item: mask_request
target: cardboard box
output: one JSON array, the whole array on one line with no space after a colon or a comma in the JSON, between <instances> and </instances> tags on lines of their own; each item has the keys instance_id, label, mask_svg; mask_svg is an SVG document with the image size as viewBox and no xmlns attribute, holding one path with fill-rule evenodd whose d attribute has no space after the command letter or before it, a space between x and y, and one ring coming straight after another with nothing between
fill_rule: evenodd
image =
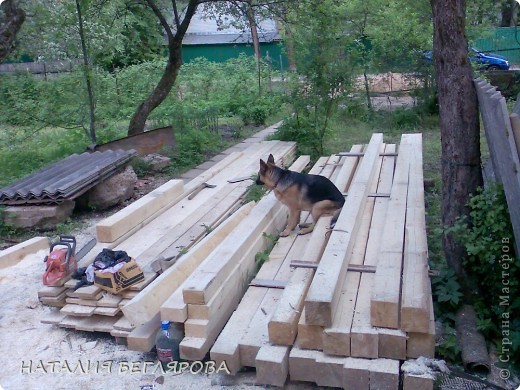
<instances>
[{"instance_id":1,"label":"cardboard box","mask_svg":"<svg viewBox=\"0 0 520 390\"><path fill-rule=\"evenodd\" d=\"M100 288L114 294L117 294L134 285L144 280L144 274L134 259L131 261L125 264L120 270L115 273L95 271L94 278L94 284Z\"/></svg>"}]
</instances>

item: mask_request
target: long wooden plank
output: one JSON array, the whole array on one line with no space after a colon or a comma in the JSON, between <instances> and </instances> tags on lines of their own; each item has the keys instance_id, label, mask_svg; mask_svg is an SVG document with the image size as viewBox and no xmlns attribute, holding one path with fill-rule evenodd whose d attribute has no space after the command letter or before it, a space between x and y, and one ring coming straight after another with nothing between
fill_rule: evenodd
<instances>
[{"instance_id":1,"label":"long wooden plank","mask_svg":"<svg viewBox=\"0 0 520 390\"><path fill-rule=\"evenodd\" d=\"M247 290L238 306L211 349L210 353L211 359L215 361L218 365L225 361L230 372L234 374L241 368L239 348L239 342L245 333L261 302L268 290L267 288L250 286ZM287 253L293 245L295 238L294 236L287 236L279 239L271 252L267 261L263 264L256 276L260 278L272 279L275 277L283 263Z\"/></svg>"},{"instance_id":2,"label":"long wooden plank","mask_svg":"<svg viewBox=\"0 0 520 390\"><path fill-rule=\"evenodd\" d=\"M49 249L49 242L48 238L44 237L35 237L10 247L4 250L0 251L0 269L12 266L16 264L20 261L26 256L44 249ZM44 257L42 256L42 262Z\"/></svg>"},{"instance_id":3,"label":"long wooden plank","mask_svg":"<svg viewBox=\"0 0 520 390\"><path fill-rule=\"evenodd\" d=\"M240 352L243 365L252 364L256 367L257 375L257 383L265 385L271 385L280 386L284 384L287 378L289 369L288 362L290 346L274 346L269 342L268 327L269 320L275 308L269 305L270 299L278 302L282 295L283 290L273 288L269 288L261 304L261 309L257 311L246 332L240 342ZM282 266L276 276L274 280L287 280L293 271L290 267L291 259L301 256L305 251L311 238L309 235L297 237Z\"/></svg>"},{"instance_id":4,"label":"long wooden plank","mask_svg":"<svg viewBox=\"0 0 520 390\"><path fill-rule=\"evenodd\" d=\"M401 278L406 210L411 150L411 139L405 133L401 139L392 188L382 236L377 268L374 278L371 302L371 326L377 326L398 329L399 325Z\"/></svg>"},{"instance_id":5,"label":"long wooden plank","mask_svg":"<svg viewBox=\"0 0 520 390\"><path fill-rule=\"evenodd\" d=\"M374 274L362 273L360 277L357 297L353 314L352 325L350 332L350 356L354 357L371 358L378 358L379 335L378 331L371 326L370 319L370 303L373 278ZM363 264L370 266L377 266L378 254L378 249L381 238L382 225L384 222L385 212L381 213L382 210L375 208L375 199L372 198L367 201L371 219L367 236L366 247L364 254L364 260ZM389 193L393 177L394 157L380 157L380 170L379 177L372 184L371 189L381 192L379 187L386 186L385 191ZM385 152L395 152L395 146L391 145L385 145Z\"/></svg>"},{"instance_id":6,"label":"long wooden plank","mask_svg":"<svg viewBox=\"0 0 520 390\"><path fill-rule=\"evenodd\" d=\"M247 247L252 237L258 236L269 222L278 212L282 207L272 193L260 200L257 206L245 220L231 233L217 250L211 254L189 279L193 282L187 285L183 290L183 295L185 303L200 304L206 304L213 297L236 262L236 259L239 255L241 248ZM299 158L290 168L294 171L299 171L303 170L310 160L307 158Z\"/></svg>"},{"instance_id":7,"label":"long wooden plank","mask_svg":"<svg viewBox=\"0 0 520 390\"><path fill-rule=\"evenodd\" d=\"M269 338L272 343L282 345L292 345L296 337L299 319L303 309L304 301L306 295L314 274L313 270L297 268L292 274L287 286L285 287L275 312L269 322ZM331 218L322 217L317 223L314 230L303 260L313 263L317 265L323 253L328 237L326 233L329 227ZM345 184L344 177L352 177L358 159L349 159L347 163L347 168L343 169L343 174L342 181L339 185L345 188L349 185L350 179ZM330 178L334 171L334 168L338 163L340 159L334 155L328 161L320 175ZM350 150L355 151L361 150L361 146L355 146Z\"/></svg>"},{"instance_id":8,"label":"long wooden plank","mask_svg":"<svg viewBox=\"0 0 520 390\"><path fill-rule=\"evenodd\" d=\"M200 360L207 354L217 338L220 332L238 305L242 296L242 288L234 284L236 293L227 301L225 301L219 311L209 320L192 320L188 319L186 322L187 335L180 344L180 351L182 359L193 360ZM252 259L250 262L254 264L254 258L258 248L258 243L263 244L264 238L260 236L247 252L244 257L245 263ZM190 329L189 325L199 325L197 331L201 332L198 338L194 331L194 336L189 336ZM284 220L280 219L278 222L278 231L281 231ZM243 286L247 286L247 283L243 283Z\"/></svg>"},{"instance_id":9,"label":"long wooden plank","mask_svg":"<svg viewBox=\"0 0 520 390\"><path fill-rule=\"evenodd\" d=\"M336 310L342 286L350 260L349 256L354 245L354 239L360 224L360 214L367 199L368 191L368 185L374 174L380 146L382 142L382 134L378 133L373 135L349 189L349 194L337 221L335 228L332 233L319 266L309 289L305 302L307 323L316 325L331 326Z\"/></svg>"},{"instance_id":10,"label":"long wooden plank","mask_svg":"<svg viewBox=\"0 0 520 390\"><path fill-rule=\"evenodd\" d=\"M184 182L181 180L171 180L144 196L118 212L103 220L96 224L96 234L98 242L113 242L126 233L138 224L165 207L173 204L179 200L184 196Z\"/></svg>"},{"instance_id":11,"label":"long wooden plank","mask_svg":"<svg viewBox=\"0 0 520 390\"><path fill-rule=\"evenodd\" d=\"M330 355L351 356L351 330L353 322L361 277L361 273L355 272L347 272L346 274L338 304L337 311L330 327L325 328L322 336L323 340L323 352ZM362 265L364 260L370 228L375 198L369 198L366 202L360 215L360 222L350 256L351 258L349 265ZM381 168L382 157L378 157L376 165L376 170L371 181L366 185L371 192L376 189L379 177L379 173ZM380 145L379 153L384 151L384 145Z\"/></svg>"},{"instance_id":12,"label":"long wooden plank","mask_svg":"<svg viewBox=\"0 0 520 390\"><path fill-rule=\"evenodd\" d=\"M255 204L251 203L244 206L226 221L190 250L187 254L182 257L171 267L164 272L127 304L122 309L125 316L134 324L140 324L151 320L159 313L161 306L177 288L193 271L221 242L251 211Z\"/></svg>"},{"instance_id":13,"label":"long wooden plank","mask_svg":"<svg viewBox=\"0 0 520 390\"><path fill-rule=\"evenodd\" d=\"M387 354L388 344L402 347L396 352L405 357L406 341L406 335L401 332L397 334L391 332L388 334L384 329L371 327L370 304L374 274L364 273L361 276L351 332L351 357L372 358L383 357L378 347L383 346L383 354ZM376 267L378 262L379 247L381 240L389 200L384 198L377 198L374 203L373 212L364 260L364 265ZM385 152L382 163L380 176L377 185L377 192L391 192L395 163L395 159L392 155L396 149L395 145L386 145Z\"/></svg>"},{"instance_id":14,"label":"long wooden plank","mask_svg":"<svg viewBox=\"0 0 520 390\"><path fill-rule=\"evenodd\" d=\"M413 152L410 165L410 175L406 215L405 236L401 308L401 330L409 332L428 333L430 312L429 304L430 300L430 282L428 274L428 250L426 232L425 210L423 180L422 145L422 139L421 134L416 134L412 139Z\"/></svg>"}]
</instances>

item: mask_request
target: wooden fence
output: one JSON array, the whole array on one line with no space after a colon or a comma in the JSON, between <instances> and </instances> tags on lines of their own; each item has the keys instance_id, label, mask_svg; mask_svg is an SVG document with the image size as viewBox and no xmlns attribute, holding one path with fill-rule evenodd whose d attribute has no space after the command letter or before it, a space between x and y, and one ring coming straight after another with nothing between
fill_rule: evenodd
<instances>
[{"instance_id":1,"label":"wooden fence","mask_svg":"<svg viewBox=\"0 0 520 390\"><path fill-rule=\"evenodd\" d=\"M520 198L520 165L518 149L515 141L514 126L516 135L520 141L520 105L518 101L510 116L507 108L505 99L497 89L484 80L478 78L474 80L478 96L479 105L496 180L503 185L513 228L517 253L520 248L520 208L517 203Z\"/></svg>"},{"instance_id":2,"label":"wooden fence","mask_svg":"<svg viewBox=\"0 0 520 390\"><path fill-rule=\"evenodd\" d=\"M50 76L55 76L59 73L65 73L72 72L75 66L80 63L77 61L64 61L42 62L13 63L0 64L0 74L19 73L29 73L46 78Z\"/></svg>"}]
</instances>

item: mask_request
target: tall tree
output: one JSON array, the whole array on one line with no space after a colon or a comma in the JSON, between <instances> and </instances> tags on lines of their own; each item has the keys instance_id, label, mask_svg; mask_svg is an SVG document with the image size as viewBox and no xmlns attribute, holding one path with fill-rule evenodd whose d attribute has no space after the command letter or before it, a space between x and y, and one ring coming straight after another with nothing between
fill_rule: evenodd
<instances>
[{"instance_id":1,"label":"tall tree","mask_svg":"<svg viewBox=\"0 0 520 390\"><path fill-rule=\"evenodd\" d=\"M12 50L17 34L25 20L26 16L24 10L20 8L14 0L6 0L0 3L0 63L2 63Z\"/></svg>"},{"instance_id":2,"label":"tall tree","mask_svg":"<svg viewBox=\"0 0 520 390\"><path fill-rule=\"evenodd\" d=\"M436 81L439 105L442 152L442 222L444 226L452 226L458 217L468 213L466 206L470 196L481 184L479 119L476 92L473 84L472 69L468 59L467 39L465 33L465 0L431 0L434 33L433 46L433 61L436 73ZM467 276L462 264L462 259L465 253L464 248L456 242L451 234L443 236L443 245L447 263L461 276Z\"/></svg>"},{"instance_id":3,"label":"tall tree","mask_svg":"<svg viewBox=\"0 0 520 390\"><path fill-rule=\"evenodd\" d=\"M179 12L176 0L172 0L172 13L174 16L174 29L171 28L166 17L164 12L160 9L154 0L146 0L146 4L148 5L159 20L167 36L168 55L166 65L162 76L155 88L151 93L138 107L130 121L128 131L128 135L133 135L143 132L148 116L157 106L161 104L171 91L176 79L182 63L182 42L192 18L195 13L200 0L189 0L181 16Z\"/></svg>"},{"instance_id":4,"label":"tall tree","mask_svg":"<svg viewBox=\"0 0 520 390\"><path fill-rule=\"evenodd\" d=\"M78 30L80 38L84 65L84 72L89 103L90 122L89 127L89 133L90 139L92 144L96 144L95 115L95 108L94 95L92 85L91 74L91 68L88 55L87 46L84 30L83 23L83 18L81 8L80 0L76 0L76 4L78 23Z\"/></svg>"}]
</instances>

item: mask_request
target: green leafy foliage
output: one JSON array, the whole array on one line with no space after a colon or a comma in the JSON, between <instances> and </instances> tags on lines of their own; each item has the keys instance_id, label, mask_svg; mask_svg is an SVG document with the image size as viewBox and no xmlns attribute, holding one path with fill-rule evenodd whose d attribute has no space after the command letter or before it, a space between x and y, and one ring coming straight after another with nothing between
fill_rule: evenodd
<instances>
[{"instance_id":1,"label":"green leafy foliage","mask_svg":"<svg viewBox=\"0 0 520 390\"><path fill-rule=\"evenodd\" d=\"M478 326L485 336L499 341L505 337L504 332L507 331L507 338L519 338L520 331L512 325L516 320L518 324L518 319L513 319L512 313L520 307L520 262L514 251L514 240L505 197L502 187L496 184L480 190L470 200L467 205L470 211L469 216L460 218L455 225L446 231L453 233L458 241L465 246L467 253L463 263L469 273L475 280L478 290L474 296L474 305L479 319ZM511 347L513 359L520 362L520 343Z\"/></svg>"}]
</instances>

